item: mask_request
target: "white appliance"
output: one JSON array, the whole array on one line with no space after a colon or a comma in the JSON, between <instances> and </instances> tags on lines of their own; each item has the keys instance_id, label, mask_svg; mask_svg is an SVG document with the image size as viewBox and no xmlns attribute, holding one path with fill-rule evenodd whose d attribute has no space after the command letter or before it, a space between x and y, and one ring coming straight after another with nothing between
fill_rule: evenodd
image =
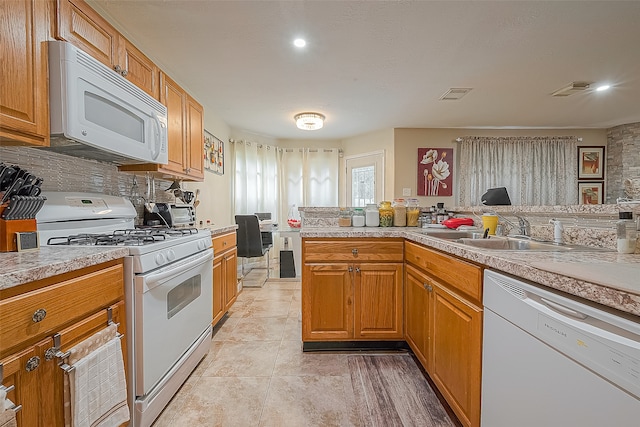
<instances>
[{"instance_id":1,"label":"white appliance","mask_svg":"<svg viewBox=\"0 0 640 427\"><path fill-rule=\"evenodd\" d=\"M556 427L572 426L591 427L614 426L618 427L635 426L640 422L640 318L593 304L578 301L576 297L517 280L486 269L484 285L484 315L481 425L488 427Z\"/></svg>"},{"instance_id":2,"label":"white appliance","mask_svg":"<svg viewBox=\"0 0 640 427\"><path fill-rule=\"evenodd\" d=\"M48 45L49 59L49 83L51 136L50 147L43 148L71 155L122 164L133 163L159 163L164 164L168 163L167 111L166 107L120 75L75 46L63 41L49 41Z\"/></svg>"},{"instance_id":3,"label":"white appliance","mask_svg":"<svg viewBox=\"0 0 640 427\"><path fill-rule=\"evenodd\" d=\"M45 194L47 201L36 217L42 245L73 245L126 246L129 250L129 256L125 258L125 299L127 315L128 393L133 427L150 426L208 351L212 334L213 268L213 252L210 232L191 228L170 229L164 228L150 228L134 229L135 210L130 201L122 197L82 193L62 193L53 192Z\"/></svg>"}]
</instances>

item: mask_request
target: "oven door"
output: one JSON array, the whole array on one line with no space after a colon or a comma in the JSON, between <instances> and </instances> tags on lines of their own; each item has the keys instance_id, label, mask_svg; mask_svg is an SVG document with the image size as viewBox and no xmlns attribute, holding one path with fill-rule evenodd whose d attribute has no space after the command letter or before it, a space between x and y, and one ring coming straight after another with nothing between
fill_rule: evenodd
<instances>
[{"instance_id":1,"label":"oven door","mask_svg":"<svg viewBox=\"0 0 640 427\"><path fill-rule=\"evenodd\" d=\"M213 264L213 250L209 249L149 273L136 275L135 280L135 332L135 372L136 396L146 395L197 340L212 322Z\"/></svg>"}]
</instances>

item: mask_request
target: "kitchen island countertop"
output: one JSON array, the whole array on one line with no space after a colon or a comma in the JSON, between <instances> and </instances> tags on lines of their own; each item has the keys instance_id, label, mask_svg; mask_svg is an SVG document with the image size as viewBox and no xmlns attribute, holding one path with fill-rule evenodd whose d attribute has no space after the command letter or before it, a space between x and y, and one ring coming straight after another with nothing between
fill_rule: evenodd
<instances>
[{"instance_id":1,"label":"kitchen island countertop","mask_svg":"<svg viewBox=\"0 0 640 427\"><path fill-rule=\"evenodd\" d=\"M590 301L640 316L640 254L620 254L614 251L547 252L529 251L506 251L486 250L428 236L422 229L401 227L378 228L328 227L302 227L301 238L389 238L394 237L401 238L433 248L484 266L496 270L583 298Z\"/></svg>"}]
</instances>

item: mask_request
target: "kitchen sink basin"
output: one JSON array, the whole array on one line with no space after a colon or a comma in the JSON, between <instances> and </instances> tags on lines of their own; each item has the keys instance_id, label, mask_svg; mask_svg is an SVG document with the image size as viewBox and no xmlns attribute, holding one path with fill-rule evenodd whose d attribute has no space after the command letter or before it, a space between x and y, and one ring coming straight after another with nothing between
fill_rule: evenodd
<instances>
[{"instance_id":1,"label":"kitchen sink basin","mask_svg":"<svg viewBox=\"0 0 640 427\"><path fill-rule=\"evenodd\" d=\"M469 230L461 231L450 229L440 229L434 230L423 231L423 233L431 237L450 240L460 239L464 238L473 239L480 239L482 236L482 231L477 231Z\"/></svg>"},{"instance_id":2,"label":"kitchen sink basin","mask_svg":"<svg viewBox=\"0 0 640 427\"><path fill-rule=\"evenodd\" d=\"M607 249L578 245L562 244L557 244L550 242L544 242L526 239L493 237L488 239L476 239L462 238L454 240L455 242L478 248L493 250L524 251L541 251L554 252L577 251L607 251Z\"/></svg>"}]
</instances>

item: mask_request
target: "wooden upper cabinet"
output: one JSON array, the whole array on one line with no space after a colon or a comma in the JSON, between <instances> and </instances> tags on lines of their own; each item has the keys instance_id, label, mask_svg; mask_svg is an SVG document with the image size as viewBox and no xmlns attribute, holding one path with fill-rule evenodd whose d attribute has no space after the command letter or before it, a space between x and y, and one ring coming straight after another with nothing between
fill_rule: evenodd
<instances>
[{"instance_id":1,"label":"wooden upper cabinet","mask_svg":"<svg viewBox=\"0 0 640 427\"><path fill-rule=\"evenodd\" d=\"M48 70L46 42L49 37L50 22L49 17L49 3L43 1L19 0L19 1L0 1L0 14L2 21L0 28L0 110L0 145L25 145L48 146L49 142Z\"/></svg>"},{"instance_id":2,"label":"wooden upper cabinet","mask_svg":"<svg viewBox=\"0 0 640 427\"><path fill-rule=\"evenodd\" d=\"M185 133L184 107L186 102L185 93L181 87L165 74L161 73L160 79L161 83L161 87L160 102L167 107L167 112L168 118L167 122L168 134L168 164L160 167L166 171L180 173L184 172L183 167L186 155L184 145Z\"/></svg>"},{"instance_id":3,"label":"wooden upper cabinet","mask_svg":"<svg viewBox=\"0 0 640 427\"><path fill-rule=\"evenodd\" d=\"M58 27L57 38L68 41L114 70L143 90L155 99L159 99L159 68L83 0L57 0L58 10Z\"/></svg>"},{"instance_id":4,"label":"wooden upper cabinet","mask_svg":"<svg viewBox=\"0 0 640 427\"><path fill-rule=\"evenodd\" d=\"M190 177L201 180L204 180L204 160L203 156L204 144L204 111L202 106L197 101L187 94L186 99L186 137L185 141L186 159L185 166L186 172Z\"/></svg>"},{"instance_id":5,"label":"wooden upper cabinet","mask_svg":"<svg viewBox=\"0 0 640 427\"><path fill-rule=\"evenodd\" d=\"M146 56L124 37L120 36L118 46L118 63L122 69L121 74L127 79L143 90L155 99L159 99L159 68Z\"/></svg>"},{"instance_id":6,"label":"wooden upper cabinet","mask_svg":"<svg viewBox=\"0 0 640 427\"><path fill-rule=\"evenodd\" d=\"M82 0L57 0L58 12L58 29L57 38L68 41L111 68L118 63L118 50L119 32Z\"/></svg>"}]
</instances>

